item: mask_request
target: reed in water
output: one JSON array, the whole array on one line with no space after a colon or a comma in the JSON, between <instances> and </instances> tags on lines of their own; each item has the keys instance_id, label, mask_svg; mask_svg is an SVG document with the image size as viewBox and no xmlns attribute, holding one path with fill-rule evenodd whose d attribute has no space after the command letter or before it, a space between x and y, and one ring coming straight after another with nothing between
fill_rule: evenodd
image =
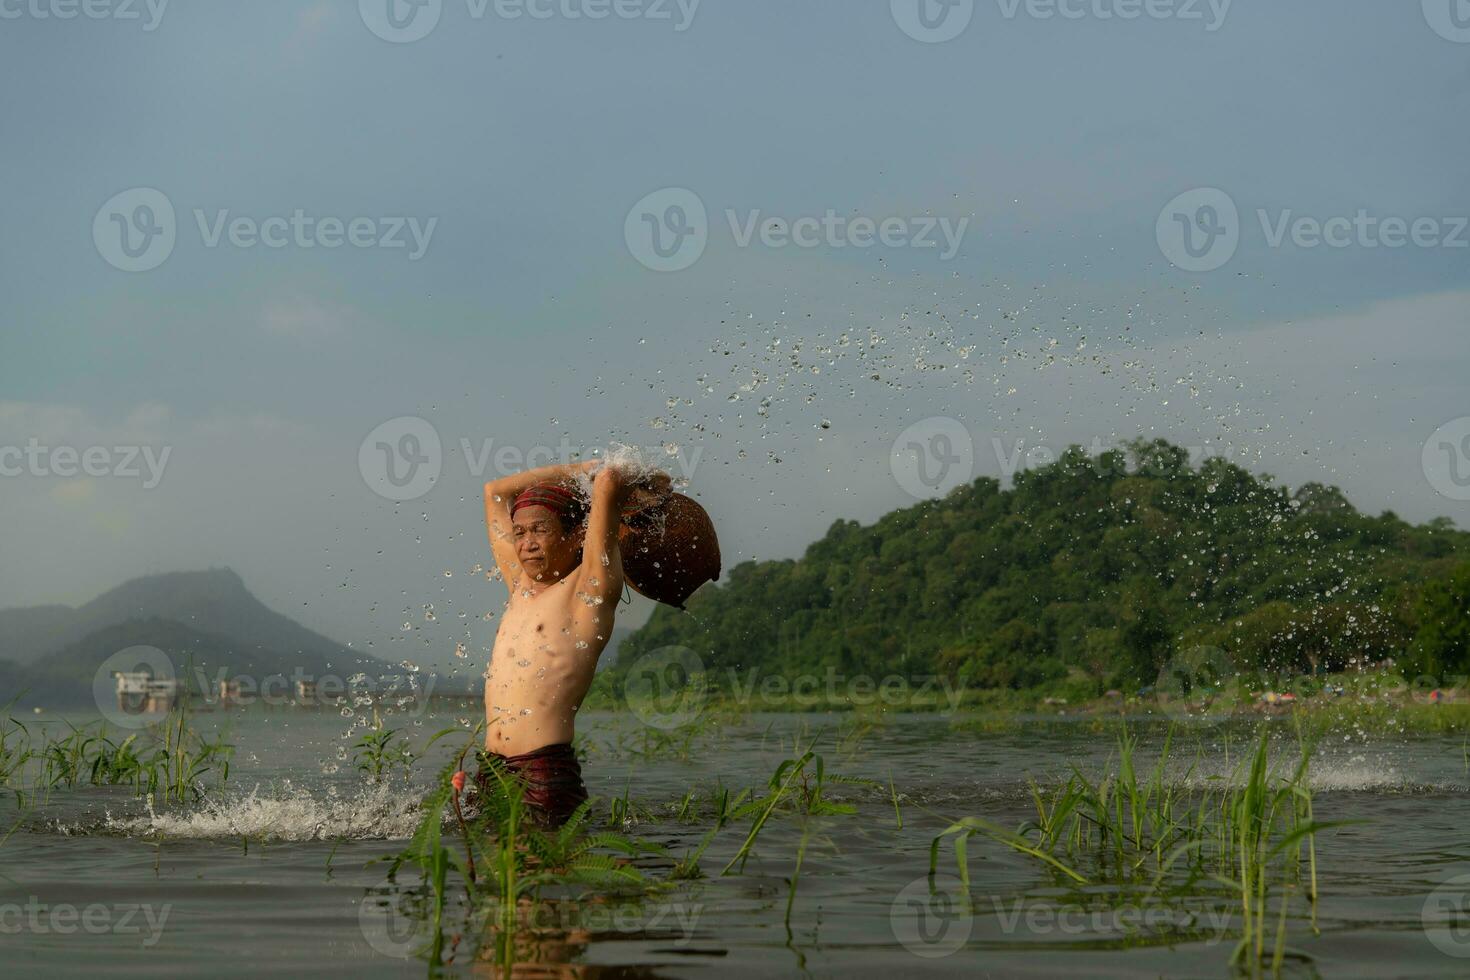
<instances>
[{"instance_id":1,"label":"reed in water","mask_svg":"<svg viewBox=\"0 0 1470 980\"><path fill-rule=\"evenodd\" d=\"M1170 772L1171 731L1154 766L1142 777L1133 761L1137 740L1125 730L1118 738L1116 754L1100 779L1089 778L1074 766L1070 775L1050 788L1030 783L1035 816L1012 830L975 816L954 822L931 841L930 874L937 870L943 843L951 843L963 889L970 893L966 841L978 835L1040 862L1072 887L1089 887L1088 898L1130 903L1145 901L1169 903L1223 894L1230 897L1239 915L1240 937L1231 958L1231 965L1254 972L1265 962L1278 970L1285 956L1287 915L1295 899L1303 902L1315 932L1318 889L1315 834L1341 823L1316 821L1308 776L1313 744L1299 732L1299 753L1292 763L1273 766L1270 761L1270 733L1265 727L1227 777L1209 779L1202 788L1193 788L1198 756L1178 776Z\"/></svg>"},{"instance_id":2,"label":"reed in water","mask_svg":"<svg viewBox=\"0 0 1470 980\"><path fill-rule=\"evenodd\" d=\"M13 719L0 726L0 784L13 789L24 800L27 794L47 795L57 788L71 789L81 785L130 787L136 795L164 802L187 802L200 799L211 785L222 785L228 780L233 749L222 736L208 737L196 731L189 723L187 712L177 707L162 719L126 737L109 732L105 721L78 727L67 722L65 735L40 732L39 740L26 726Z\"/></svg>"}]
</instances>

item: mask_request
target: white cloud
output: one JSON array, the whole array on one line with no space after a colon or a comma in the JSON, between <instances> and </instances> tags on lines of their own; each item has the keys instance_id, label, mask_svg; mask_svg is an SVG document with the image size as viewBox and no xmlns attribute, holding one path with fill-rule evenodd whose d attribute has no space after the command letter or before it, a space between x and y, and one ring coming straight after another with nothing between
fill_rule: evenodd
<instances>
[{"instance_id":1,"label":"white cloud","mask_svg":"<svg viewBox=\"0 0 1470 980\"><path fill-rule=\"evenodd\" d=\"M317 340L331 337L342 333L352 318L352 313L343 307L331 306L311 300L298 300L268 306L262 311L261 325L268 333L300 340Z\"/></svg>"}]
</instances>

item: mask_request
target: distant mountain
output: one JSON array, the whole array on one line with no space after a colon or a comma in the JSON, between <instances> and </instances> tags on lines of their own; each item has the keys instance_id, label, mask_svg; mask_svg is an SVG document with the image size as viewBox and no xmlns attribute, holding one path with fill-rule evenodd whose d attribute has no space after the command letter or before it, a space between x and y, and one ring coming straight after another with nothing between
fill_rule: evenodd
<instances>
[{"instance_id":1,"label":"distant mountain","mask_svg":"<svg viewBox=\"0 0 1470 980\"><path fill-rule=\"evenodd\" d=\"M100 630L132 620L161 619L175 622L200 632L227 638L242 651L269 651L279 654L299 654L328 658L343 655L345 648L265 606L250 593L237 573L226 568L155 575L130 580L80 607L48 606L0 610L0 658L27 666Z\"/></svg>"},{"instance_id":2,"label":"distant mountain","mask_svg":"<svg viewBox=\"0 0 1470 980\"><path fill-rule=\"evenodd\" d=\"M89 703L93 697L92 684L98 670L111 655L137 645L157 648L167 654L179 679L195 692L213 695L220 679L246 676L260 686L269 677L279 677L270 690L289 697L295 676L317 679L330 675L344 680L361 670L376 675L388 666L345 649L332 658L315 653L287 653L245 647L228 637L202 632L171 620L154 618L127 622L103 628L17 672L10 682L23 692L19 704L69 705Z\"/></svg>"},{"instance_id":3,"label":"distant mountain","mask_svg":"<svg viewBox=\"0 0 1470 980\"><path fill-rule=\"evenodd\" d=\"M375 677L393 671L386 663L343 646L266 607L247 590L239 575L228 569L149 576L131 580L79 608L48 606L0 611L0 705L21 693L20 704L70 705L91 702L93 679L108 657L132 646L152 646L168 654L177 675L192 687L212 692L222 672L229 677L244 675L259 683L270 676L319 678L331 675L345 680L360 671Z\"/></svg>"},{"instance_id":4,"label":"distant mountain","mask_svg":"<svg viewBox=\"0 0 1470 980\"><path fill-rule=\"evenodd\" d=\"M85 633L77 618L77 609L60 605L42 606L0 610L0 657L16 663L29 662L47 651L73 641Z\"/></svg>"},{"instance_id":5,"label":"distant mountain","mask_svg":"<svg viewBox=\"0 0 1470 980\"><path fill-rule=\"evenodd\" d=\"M9 700L19 689L19 683L21 672L21 668L9 661L0 660L0 699ZM0 703L1 708L4 703Z\"/></svg>"}]
</instances>

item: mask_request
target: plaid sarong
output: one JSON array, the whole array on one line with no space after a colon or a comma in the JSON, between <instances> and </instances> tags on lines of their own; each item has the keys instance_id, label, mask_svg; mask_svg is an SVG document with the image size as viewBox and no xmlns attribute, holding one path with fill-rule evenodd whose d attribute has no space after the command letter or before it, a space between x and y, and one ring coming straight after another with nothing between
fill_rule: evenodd
<instances>
[{"instance_id":1,"label":"plaid sarong","mask_svg":"<svg viewBox=\"0 0 1470 980\"><path fill-rule=\"evenodd\" d=\"M477 752L480 766L475 778L476 790L482 794L491 793L497 769L519 780L524 790L524 800L535 824L544 828L560 827L588 797L574 749L568 742L545 746L530 753L508 757L495 753Z\"/></svg>"}]
</instances>

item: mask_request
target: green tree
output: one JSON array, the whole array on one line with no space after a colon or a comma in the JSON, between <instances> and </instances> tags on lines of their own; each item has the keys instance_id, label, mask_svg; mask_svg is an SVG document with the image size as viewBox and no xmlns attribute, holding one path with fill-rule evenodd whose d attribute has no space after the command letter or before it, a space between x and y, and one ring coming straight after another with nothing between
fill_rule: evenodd
<instances>
[{"instance_id":1,"label":"green tree","mask_svg":"<svg viewBox=\"0 0 1470 980\"><path fill-rule=\"evenodd\" d=\"M1419 625L1410 648L1409 664L1415 672L1436 677L1470 672L1470 562L1459 565L1447 578L1428 583L1421 592L1415 611Z\"/></svg>"}]
</instances>

